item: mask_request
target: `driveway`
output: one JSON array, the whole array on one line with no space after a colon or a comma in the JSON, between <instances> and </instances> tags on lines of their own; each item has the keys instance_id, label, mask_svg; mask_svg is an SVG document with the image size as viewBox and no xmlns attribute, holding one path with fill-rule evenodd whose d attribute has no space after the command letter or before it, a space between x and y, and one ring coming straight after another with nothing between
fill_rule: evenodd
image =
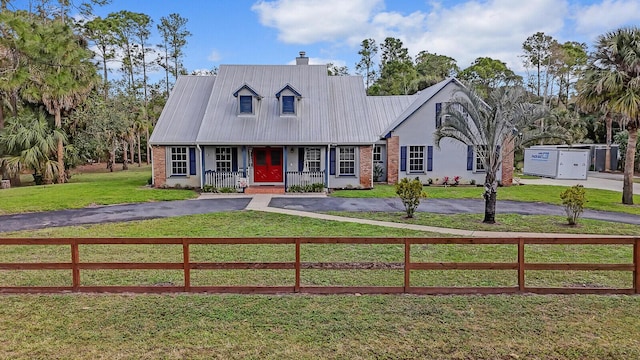
<instances>
[{"instance_id":1,"label":"driveway","mask_svg":"<svg viewBox=\"0 0 640 360\"><path fill-rule=\"evenodd\" d=\"M570 180L546 178L532 179L521 179L520 183L524 184L541 185L573 186L578 184L582 185L586 188L594 188L622 192L623 188L623 175L619 173L610 173L588 172L586 180ZM634 194L640 194L640 183L634 183Z\"/></svg>"}]
</instances>

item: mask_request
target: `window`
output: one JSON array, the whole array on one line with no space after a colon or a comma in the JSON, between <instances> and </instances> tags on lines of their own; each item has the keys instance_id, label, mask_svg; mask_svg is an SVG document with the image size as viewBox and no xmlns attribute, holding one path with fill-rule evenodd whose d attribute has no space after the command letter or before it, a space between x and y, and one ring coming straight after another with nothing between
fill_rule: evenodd
<instances>
[{"instance_id":1,"label":"window","mask_svg":"<svg viewBox=\"0 0 640 360\"><path fill-rule=\"evenodd\" d=\"M304 171L317 172L321 171L321 152L319 148L304 148Z\"/></svg>"},{"instance_id":2,"label":"window","mask_svg":"<svg viewBox=\"0 0 640 360\"><path fill-rule=\"evenodd\" d=\"M295 114L295 105L294 96L282 96L282 114Z\"/></svg>"},{"instance_id":3,"label":"window","mask_svg":"<svg viewBox=\"0 0 640 360\"><path fill-rule=\"evenodd\" d=\"M339 175L355 175L355 147L339 147Z\"/></svg>"},{"instance_id":4,"label":"window","mask_svg":"<svg viewBox=\"0 0 640 360\"><path fill-rule=\"evenodd\" d=\"M243 114L253 114L253 110L252 106L253 102L253 97L251 96L246 95L242 95L239 97L240 107L240 113Z\"/></svg>"},{"instance_id":5,"label":"window","mask_svg":"<svg viewBox=\"0 0 640 360\"><path fill-rule=\"evenodd\" d=\"M187 147L171 147L171 175L187 175Z\"/></svg>"},{"instance_id":6,"label":"window","mask_svg":"<svg viewBox=\"0 0 640 360\"><path fill-rule=\"evenodd\" d=\"M420 173L424 172L424 146L409 146L409 173Z\"/></svg>"},{"instance_id":7,"label":"window","mask_svg":"<svg viewBox=\"0 0 640 360\"><path fill-rule=\"evenodd\" d=\"M481 146L476 146L475 157L475 171L480 172L481 172L485 171L484 160L486 156L487 148L486 144Z\"/></svg>"},{"instance_id":8,"label":"window","mask_svg":"<svg viewBox=\"0 0 640 360\"><path fill-rule=\"evenodd\" d=\"M381 146L375 145L373 151L373 161L376 162L382 162L381 155L382 151L381 150Z\"/></svg>"},{"instance_id":9,"label":"window","mask_svg":"<svg viewBox=\"0 0 640 360\"><path fill-rule=\"evenodd\" d=\"M217 147L216 150L216 171L221 172L232 172L232 149L229 147Z\"/></svg>"}]
</instances>

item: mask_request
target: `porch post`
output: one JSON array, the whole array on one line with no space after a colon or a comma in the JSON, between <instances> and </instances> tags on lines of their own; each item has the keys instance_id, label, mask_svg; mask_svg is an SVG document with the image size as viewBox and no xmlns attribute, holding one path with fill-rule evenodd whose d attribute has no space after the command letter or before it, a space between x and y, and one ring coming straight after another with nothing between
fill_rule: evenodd
<instances>
[{"instance_id":1,"label":"porch post","mask_svg":"<svg viewBox=\"0 0 640 360\"><path fill-rule=\"evenodd\" d=\"M242 148L242 156L244 176L245 178L248 176L248 172L247 149L246 145L243 145ZM248 180L247 178L247 182L248 184Z\"/></svg>"}]
</instances>

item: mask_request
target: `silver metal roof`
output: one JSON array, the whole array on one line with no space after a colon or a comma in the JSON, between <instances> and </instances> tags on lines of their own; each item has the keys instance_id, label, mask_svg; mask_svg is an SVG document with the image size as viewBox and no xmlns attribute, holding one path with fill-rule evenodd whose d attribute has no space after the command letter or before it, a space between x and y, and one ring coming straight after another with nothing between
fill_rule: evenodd
<instances>
[{"instance_id":1,"label":"silver metal roof","mask_svg":"<svg viewBox=\"0 0 640 360\"><path fill-rule=\"evenodd\" d=\"M177 80L150 138L150 143L156 145L189 144L195 144L197 136L202 120L216 77L214 76L181 76Z\"/></svg>"},{"instance_id":2,"label":"silver metal roof","mask_svg":"<svg viewBox=\"0 0 640 360\"><path fill-rule=\"evenodd\" d=\"M288 145L337 144L372 144L397 126L453 79L446 80L422 91L419 95L370 97L366 95L362 78L358 76L328 76L326 65L221 65L217 76L183 76L178 79L149 141L155 145L194 144L208 145L221 144L265 145L282 144ZM295 102L296 116L281 115L278 94L288 85L302 96ZM254 101L254 115L239 115L237 91L246 85L261 97Z\"/></svg>"}]
</instances>

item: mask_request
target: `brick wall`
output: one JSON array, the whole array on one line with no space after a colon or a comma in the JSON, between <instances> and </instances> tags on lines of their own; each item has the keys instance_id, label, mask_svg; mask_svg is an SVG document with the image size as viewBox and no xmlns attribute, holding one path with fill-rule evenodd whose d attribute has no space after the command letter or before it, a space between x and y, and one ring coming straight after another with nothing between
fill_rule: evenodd
<instances>
[{"instance_id":1,"label":"brick wall","mask_svg":"<svg viewBox=\"0 0 640 360\"><path fill-rule=\"evenodd\" d=\"M501 148L502 154L502 179L501 179L503 186L508 186L512 185L513 180L514 166L514 142L513 138L509 137L504 142Z\"/></svg>"},{"instance_id":2,"label":"brick wall","mask_svg":"<svg viewBox=\"0 0 640 360\"><path fill-rule=\"evenodd\" d=\"M360 177L360 185L364 188L373 188L373 164L372 160L373 150L373 146L361 146L359 150L360 160L359 162L360 166L359 179Z\"/></svg>"},{"instance_id":3,"label":"brick wall","mask_svg":"<svg viewBox=\"0 0 640 360\"><path fill-rule=\"evenodd\" d=\"M393 136L387 139L387 182L390 184L395 184L398 182L399 166L400 157L399 136Z\"/></svg>"},{"instance_id":4,"label":"brick wall","mask_svg":"<svg viewBox=\"0 0 640 360\"><path fill-rule=\"evenodd\" d=\"M152 149L153 171L154 181L154 187L158 188L163 186L166 182L167 177L166 175L167 171L166 164L166 147L162 146L153 146Z\"/></svg>"}]
</instances>

